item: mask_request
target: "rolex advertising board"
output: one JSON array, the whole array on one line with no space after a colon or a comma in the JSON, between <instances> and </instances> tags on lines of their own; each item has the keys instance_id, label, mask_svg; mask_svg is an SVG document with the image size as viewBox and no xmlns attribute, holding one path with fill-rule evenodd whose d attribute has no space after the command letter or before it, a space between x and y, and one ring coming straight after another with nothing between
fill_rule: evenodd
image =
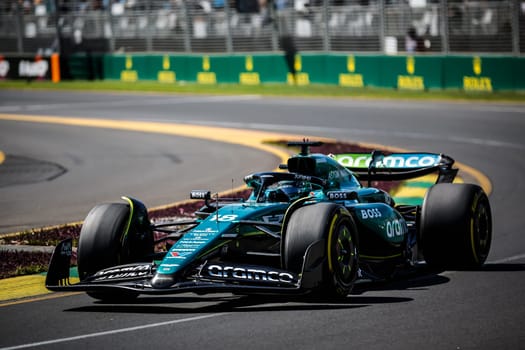
<instances>
[{"instance_id":1,"label":"rolex advertising board","mask_svg":"<svg viewBox=\"0 0 525 350\"><path fill-rule=\"evenodd\" d=\"M104 74L106 79L114 79L130 82L141 80L154 80L164 83L172 83L187 82L207 85L224 83L248 85L258 85L268 83L284 83L305 86L311 84L328 84L351 88L379 87L403 90L422 91L434 89L456 89L472 92L486 92L525 89L525 80L520 78L525 72L525 58L506 56L471 56L397 55L393 56L379 55L365 55L334 53L323 54L311 53L297 53L292 60L295 77L290 73L282 54L254 54L241 55L215 54L205 55L172 55L168 54L150 55L131 54L125 55L104 55ZM6 70L6 63L0 64L0 73ZM34 66L22 71L33 72L38 70Z\"/></svg>"}]
</instances>

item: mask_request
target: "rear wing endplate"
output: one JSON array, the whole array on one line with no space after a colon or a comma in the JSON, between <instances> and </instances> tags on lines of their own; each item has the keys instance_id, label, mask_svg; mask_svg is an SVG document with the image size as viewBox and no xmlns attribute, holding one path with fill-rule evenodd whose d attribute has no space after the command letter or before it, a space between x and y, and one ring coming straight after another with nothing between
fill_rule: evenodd
<instances>
[{"instance_id":1,"label":"rear wing endplate","mask_svg":"<svg viewBox=\"0 0 525 350\"><path fill-rule=\"evenodd\" d=\"M405 180L419 177L437 172L438 176L436 183L452 183L459 170L452 167L455 160L445 154L424 153L397 153L385 154L379 151L374 151L371 153L352 153L331 155L335 160L355 174L359 180L370 181L388 181Z\"/></svg>"}]
</instances>

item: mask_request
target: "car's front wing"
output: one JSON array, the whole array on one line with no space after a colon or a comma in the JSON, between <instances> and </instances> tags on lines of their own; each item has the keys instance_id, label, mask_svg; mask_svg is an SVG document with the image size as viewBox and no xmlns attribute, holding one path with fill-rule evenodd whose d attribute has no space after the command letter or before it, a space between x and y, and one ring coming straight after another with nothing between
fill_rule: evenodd
<instances>
[{"instance_id":1,"label":"car's front wing","mask_svg":"<svg viewBox=\"0 0 525 350\"><path fill-rule=\"evenodd\" d=\"M137 263L118 266L102 270L78 283L71 284L69 280L70 274L70 261L72 253L71 238L59 243L55 249L52 257L46 279L46 289L54 291L115 292L132 292L142 294L157 295L174 294L192 292L199 294L231 292L242 294L305 294L320 284L322 276L322 267L324 260L323 251L324 242L320 241L312 244L306 251L302 272L298 274L289 271L261 266L218 263L207 263L202 266L198 274L189 279L181 281L173 280L173 283L163 284L161 288L155 283L155 279L159 277L155 270L155 265L151 263Z\"/></svg>"}]
</instances>

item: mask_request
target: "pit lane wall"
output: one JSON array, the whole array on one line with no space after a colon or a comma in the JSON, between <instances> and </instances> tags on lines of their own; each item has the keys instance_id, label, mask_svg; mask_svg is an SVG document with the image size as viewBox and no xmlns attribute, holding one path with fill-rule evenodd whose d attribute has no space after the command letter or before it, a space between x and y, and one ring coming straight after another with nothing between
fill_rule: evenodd
<instances>
[{"instance_id":1,"label":"pit lane wall","mask_svg":"<svg viewBox=\"0 0 525 350\"><path fill-rule=\"evenodd\" d=\"M266 54L240 55L179 55L145 54L90 55L76 54L68 57L67 75L74 79L100 79L119 80L131 83L139 81L157 81L168 84L182 82L205 84L232 83L236 84L253 85L268 83L278 83L304 85L313 84L326 84L337 85L353 88L372 87L408 90L457 89L478 92L525 90L525 57L507 56L477 56L381 55L314 54L302 53L295 56L293 64L296 72L295 80L289 72L283 54ZM6 59L0 57L0 68ZM2 78L2 69L0 69L0 80Z\"/></svg>"}]
</instances>

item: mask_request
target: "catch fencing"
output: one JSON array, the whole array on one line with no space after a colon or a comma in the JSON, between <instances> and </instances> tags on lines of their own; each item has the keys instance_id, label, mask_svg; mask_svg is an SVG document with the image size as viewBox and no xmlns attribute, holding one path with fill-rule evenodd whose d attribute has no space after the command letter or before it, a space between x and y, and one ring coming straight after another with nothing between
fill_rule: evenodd
<instances>
[{"instance_id":1,"label":"catch fencing","mask_svg":"<svg viewBox=\"0 0 525 350\"><path fill-rule=\"evenodd\" d=\"M222 53L275 52L281 50L280 43L283 36L293 37L296 47L300 51L371 53L411 53L454 54L471 53L523 55L525 51L525 3L520 0L479 1L419 0L402 1L388 0L192 0L137 0L116 1L105 7L99 4L106 2L71 0L69 8L48 6L56 0L52 0L27 8L21 8L18 1L5 2L10 5L0 9L0 54L18 53L81 52L138 53L149 52L184 53Z\"/></svg>"}]
</instances>

